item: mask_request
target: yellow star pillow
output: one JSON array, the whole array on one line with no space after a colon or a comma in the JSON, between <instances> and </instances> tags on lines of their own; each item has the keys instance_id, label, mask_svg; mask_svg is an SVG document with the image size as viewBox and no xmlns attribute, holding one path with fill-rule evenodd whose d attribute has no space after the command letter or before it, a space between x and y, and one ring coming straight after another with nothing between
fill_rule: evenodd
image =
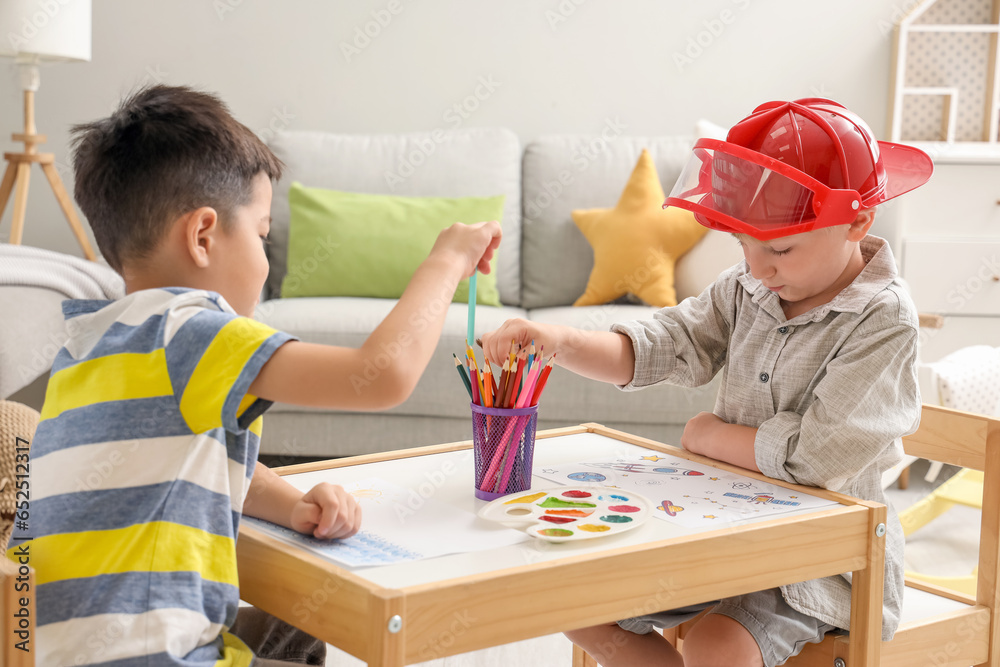
<instances>
[{"instance_id":1,"label":"yellow star pillow","mask_svg":"<svg viewBox=\"0 0 1000 667\"><path fill-rule=\"evenodd\" d=\"M585 292L573 305L580 306L604 304L630 293L651 305L658 307L673 306L677 303L674 285L674 265L677 259L694 246L708 231L698 223L690 212L675 207L661 208L665 198L651 155L644 149L616 206L611 209L577 210L572 212L573 220L590 243L594 252L594 265Z\"/></svg>"}]
</instances>

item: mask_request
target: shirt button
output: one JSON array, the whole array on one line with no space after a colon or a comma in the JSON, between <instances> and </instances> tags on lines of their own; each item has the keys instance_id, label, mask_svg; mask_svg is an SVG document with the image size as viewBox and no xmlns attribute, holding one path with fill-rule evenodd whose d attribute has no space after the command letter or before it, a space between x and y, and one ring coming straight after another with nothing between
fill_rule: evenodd
<instances>
[{"instance_id":1,"label":"shirt button","mask_svg":"<svg viewBox=\"0 0 1000 667\"><path fill-rule=\"evenodd\" d=\"M787 326L783 326L778 328L778 332L781 334L785 334L789 331Z\"/></svg>"},{"instance_id":2,"label":"shirt button","mask_svg":"<svg viewBox=\"0 0 1000 667\"><path fill-rule=\"evenodd\" d=\"M769 378L769 377L768 373L764 372L759 375L759 377L760 381L764 383L768 382Z\"/></svg>"}]
</instances>

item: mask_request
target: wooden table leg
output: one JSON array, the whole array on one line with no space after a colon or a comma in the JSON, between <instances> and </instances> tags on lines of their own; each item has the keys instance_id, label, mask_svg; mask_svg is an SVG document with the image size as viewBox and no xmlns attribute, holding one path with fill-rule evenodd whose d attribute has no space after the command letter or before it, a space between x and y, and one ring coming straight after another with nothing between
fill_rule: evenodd
<instances>
[{"instance_id":1,"label":"wooden table leg","mask_svg":"<svg viewBox=\"0 0 1000 667\"><path fill-rule=\"evenodd\" d=\"M584 649L574 644L573 649L573 667L598 667L598 664L595 659L588 654Z\"/></svg>"},{"instance_id":2,"label":"wooden table leg","mask_svg":"<svg viewBox=\"0 0 1000 667\"><path fill-rule=\"evenodd\" d=\"M378 667L403 667L405 663L405 645L408 628L404 599L397 591L386 591L386 595L376 598L372 610L368 665Z\"/></svg>"},{"instance_id":3,"label":"wooden table leg","mask_svg":"<svg viewBox=\"0 0 1000 667\"><path fill-rule=\"evenodd\" d=\"M885 558L886 506L873 503L870 506L869 521L870 538L867 568L852 572L852 600L849 655L848 664L854 667L878 667L880 660Z\"/></svg>"}]
</instances>

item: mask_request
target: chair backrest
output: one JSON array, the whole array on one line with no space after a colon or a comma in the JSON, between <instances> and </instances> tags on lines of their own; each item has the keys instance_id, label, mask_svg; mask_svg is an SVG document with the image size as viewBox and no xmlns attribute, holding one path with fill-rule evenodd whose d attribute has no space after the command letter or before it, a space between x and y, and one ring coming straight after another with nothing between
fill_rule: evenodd
<instances>
[{"instance_id":1,"label":"chair backrest","mask_svg":"<svg viewBox=\"0 0 1000 667\"><path fill-rule=\"evenodd\" d=\"M995 657L1000 651L1000 587L1000 503L1000 419L926 404L922 410L920 426L916 432L903 439L905 452L919 457L983 471L984 481L980 534L976 604L990 608L989 651Z\"/></svg>"},{"instance_id":2,"label":"chair backrest","mask_svg":"<svg viewBox=\"0 0 1000 667\"><path fill-rule=\"evenodd\" d=\"M904 448L907 454L962 467L966 467L987 472L987 456L991 449L1000 449L1000 420L989 416L970 413L939 406L923 404L920 425L916 432L903 438Z\"/></svg>"}]
</instances>

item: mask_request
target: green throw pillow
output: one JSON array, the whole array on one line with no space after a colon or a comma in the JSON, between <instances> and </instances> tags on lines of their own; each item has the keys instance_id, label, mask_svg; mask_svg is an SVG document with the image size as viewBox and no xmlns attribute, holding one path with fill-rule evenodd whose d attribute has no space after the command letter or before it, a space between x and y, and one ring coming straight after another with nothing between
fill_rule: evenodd
<instances>
[{"instance_id":1,"label":"green throw pillow","mask_svg":"<svg viewBox=\"0 0 1000 667\"><path fill-rule=\"evenodd\" d=\"M409 197L353 193L306 187L294 182L289 191L290 216L287 271L282 283L281 297L339 296L399 298L421 261L427 257L440 231L456 222L471 223L502 219L505 196L449 198L437 197ZM501 307L496 284L496 254L493 255L491 273L477 277L477 303ZM458 285L453 301L464 302L468 299L468 278Z\"/></svg>"}]
</instances>

